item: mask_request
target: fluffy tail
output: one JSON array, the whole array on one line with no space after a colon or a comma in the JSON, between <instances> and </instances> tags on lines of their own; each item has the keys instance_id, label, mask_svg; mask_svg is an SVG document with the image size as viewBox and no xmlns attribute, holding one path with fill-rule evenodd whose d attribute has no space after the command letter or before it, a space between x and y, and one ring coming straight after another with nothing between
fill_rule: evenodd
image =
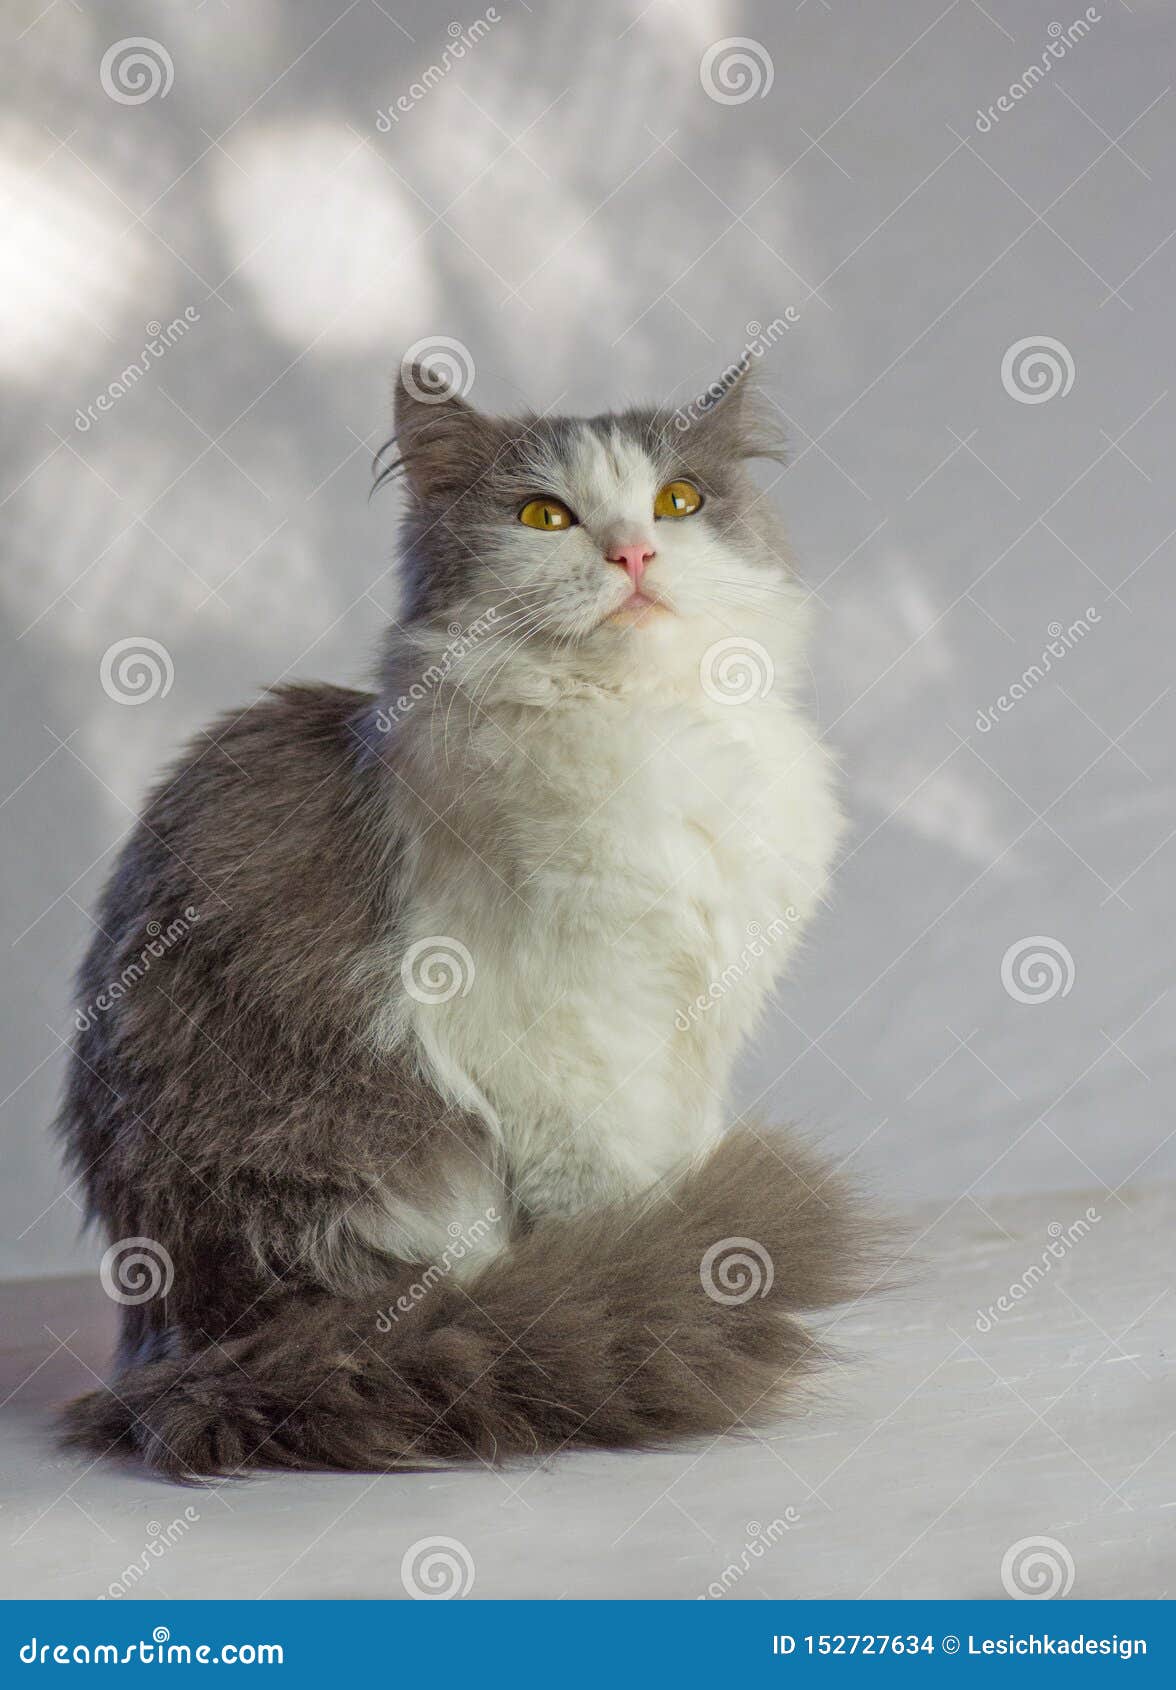
<instances>
[{"instance_id":1,"label":"fluffy tail","mask_svg":"<svg viewBox=\"0 0 1176 1690\"><path fill-rule=\"evenodd\" d=\"M577 1446L635 1448L767 1422L778 1413L790 1387L825 1354L795 1316L845 1300L865 1288L878 1232L861 1218L837 1177L786 1138L740 1130L727 1137L666 1196L541 1225L464 1285L432 1275L408 1298L400 1281L385 1299L299 1298L251 1333L182 1358L131 1370L108 1389L78 1399L64 1412L67 1442L92 1451L133 1450L155 1470L181 1480L259 1468L401 1470L472 1458L490 1462ZM399 1292L403 1312L381 1316Z\"/></svg>"}]
</instances>

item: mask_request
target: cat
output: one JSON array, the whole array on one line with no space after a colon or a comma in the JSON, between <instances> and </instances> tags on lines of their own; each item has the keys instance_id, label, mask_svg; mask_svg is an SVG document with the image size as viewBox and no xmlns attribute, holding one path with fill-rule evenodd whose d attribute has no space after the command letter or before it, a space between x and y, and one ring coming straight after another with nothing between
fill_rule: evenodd
<instances>
[{"instance_id":1,"label":"cat","mask_svg":"<svg viewBox=\"0 0 1176 1690\"><path fill-rule=\"evenodd\" d=\"M59 1126L93 1220L151 1283L118 1289L123 1328L111 1384L68 1405L63 1432L74 1447L131 1454L180 1481L264 1468L384 1470L552 1453L565 1446L642 1447L768 1421L823 1350L796 1317L858 1290L871 1229L839 1175L785 1135L742 1122L724 1132L724 1099L734 1061L823 895L842 828L831 760L795 703L808 604L748 463L785 450L746 368L688 412L640 408L586 418L486 416L428 367L405 367L397 387L393 473L403 479L399 617L389 629L375 691L283 684L197 739L155 789L107 887L79 979L79 1000L109 1007L81 1015ZM101 996L161 929L168 934L128 991Z\"/></svg>"}]
</instances>

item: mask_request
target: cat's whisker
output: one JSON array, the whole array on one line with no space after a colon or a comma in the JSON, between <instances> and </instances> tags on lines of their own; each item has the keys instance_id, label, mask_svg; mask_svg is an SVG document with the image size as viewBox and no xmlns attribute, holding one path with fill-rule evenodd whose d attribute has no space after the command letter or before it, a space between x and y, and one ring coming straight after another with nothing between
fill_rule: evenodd
<instances>
[{"instance_id":1,"label":"cat's whisker","mask_svg":"<svg viewBox=\"0 0 1176 1690\"><path fill-rule=\"evenodd\" d=\"M473 690L463 687L455 690L463 692L469 701L467 713L467 731L472 731L474 712L481 713L482 701L488 697L491 687L504 669L530 641L541 627L540 612L536 609L530 613L519 635L482 679L482 685L478 686L476 678ZM519 634L519 628L517 624L511 633ZM447 712L446 731L448 727L448 716Z\"/></svg>"},{"instance_id":2,"label":"cat's whisker","mask_svg":"<svg viewBox=\"0 0 1176 1690\"><path fill-rule=\"evenodd\" d=\"M502 619L501 624L496 626L492 639L509 641L512 635L528 622L534 613L524 608L511 613L510 617ZM448 746L449 725L454 704L459 695L469 696L469 688L459 675L450 689L450 696L442 732L442 745L447 769L449 765ZM473 718L467 717L467 732ZM508 647L508 657L515 647ZM477 674L472 677L476 685Z\"/></svg>"},{"instance_id":3,"label":"cat's whisker","mask_svg":"<svg viewBox=\"0 0 1176 1690\"><path fill-rule=\"evenodd\" d=\"M501 637L526 614L522 611L517 611L504 618L496 619L491 632L483 637L483 641L492 638ZM433 735L437 711L445 690L444 684L433 688L432 702L430 709L430 739ZM446 737L445 746L446 767L449 768L447 742ZM422 657L428 654L422 651Z\"/></svg>"}]
</instances>

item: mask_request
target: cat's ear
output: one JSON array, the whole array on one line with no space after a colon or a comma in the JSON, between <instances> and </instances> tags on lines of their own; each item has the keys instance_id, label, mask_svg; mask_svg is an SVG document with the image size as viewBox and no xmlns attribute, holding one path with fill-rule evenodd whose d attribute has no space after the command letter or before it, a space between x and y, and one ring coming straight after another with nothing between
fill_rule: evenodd
<instances>
[{"instance_id":1,"label":"cat's ear","mask_svg":"<svg viewBox=\"0 0 1176 1690\"><path fill-rule=\"evenodd\" d=\"M403 364L395 385L394 419L397 468L402 470L410 493L421 499L460 491L471 480L471 468L486 430L486 420L458 393L444 373L433 367L417 363Z\"/></svg>"},{"instance_id":2,"label":"cat's ear","mask_svg":"<svg viewBox=\"0 0 1176 1690\"><path fill-rule=\"evenodd\" d=\"M717 413L720 409L724 409L729 420L741 414L756 386L751 357L745 352L738 361L728 366L707 391L706 398L711 410Z\"/></svg>"},{"instance_id":3,"label":"cat's ear","mask_svg":"<svg viewBox=\"0 0 1176 1690\"><path fill-rule=\"evenodd\" d=\"M698 428L714 448L738 459L769 458L782 463L788 462L788 449L782 414L767 395L751 357L745 352L740 360L728 366L688 410L692 427Z\"/></svg>"}]
</instances>

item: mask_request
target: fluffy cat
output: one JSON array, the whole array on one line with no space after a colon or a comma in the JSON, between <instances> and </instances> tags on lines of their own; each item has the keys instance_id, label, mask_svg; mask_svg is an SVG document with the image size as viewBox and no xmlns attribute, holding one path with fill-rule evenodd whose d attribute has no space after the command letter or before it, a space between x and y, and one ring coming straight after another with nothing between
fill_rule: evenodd
<instances>
[{"instance_id":1,"label":"fluffy cat","mask_svg":"<svg viewBox=\"0 0 1176 1690\"><path fill-rule=\"evenodd\" d=\"M127 1300L113 1383L66 1410L67 1437L92 1451L124 1450L177 1479L268 1466L380 1470L588 1446L642 1446L767 1420L819 1350L795 1316L855 1289L868 1234L836 1177L780 1133L723 1127L723 1100L734 1059L822 894L841 826L827 758L791 698L806 617L776 523L746 466L781 449L745 376L701 410L632 410L590 418L489 418L416 367L398 384L396 439L406 496L401 548L403 600L373 693L306 684L279 687L193 744L155 790L106 890L78 992L90 1004L141 955L145 930L179 934L106 1011L82 1016L60 1125L92 1214L110 1239L168 1264L161 1295Z\"/></svg>"}]
</instances>

